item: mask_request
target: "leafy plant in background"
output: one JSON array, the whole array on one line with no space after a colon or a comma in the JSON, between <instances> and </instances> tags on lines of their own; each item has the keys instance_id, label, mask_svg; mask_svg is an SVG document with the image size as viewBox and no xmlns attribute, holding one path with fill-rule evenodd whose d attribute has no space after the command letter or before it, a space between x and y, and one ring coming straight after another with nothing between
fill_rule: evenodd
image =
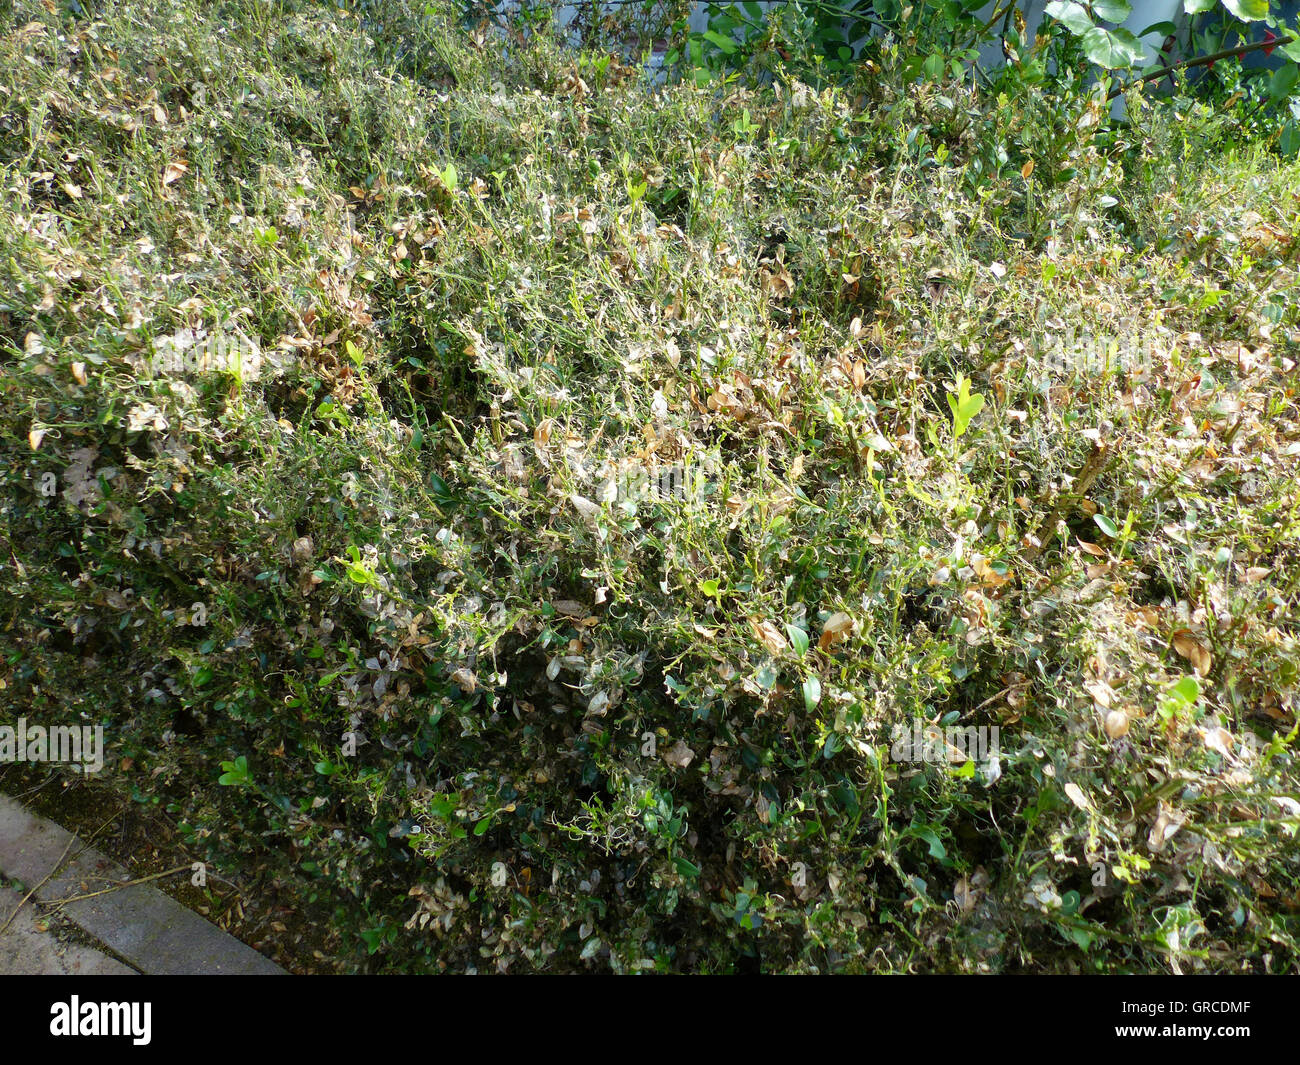
<instances>
[{"instance_id":1,"label":"leafy plant in background","mask_svg":"<svg viewBox=\"0 0 1300 1065\"><path fill-rule=\"evenodd\" d=\"M881 55L895 55L902 76L930 83L971 78L993 89L1042 84L1049 90L1071 92L1080 87L1072 44L1092 70L1083 86L1101 81L1112 99L1139 82L1171 82L1186 89L1183 74L1203 74L1252 54L1280 52L1289 61L1274 71L1256 69L1249 80L1267 83L1255 98L1258 105L1285 108L1285 120L1276 128L1279 149L1290 156L1300 147L1300 65L1300 34L1262 0L1183 0L1185 20L1156 22L1136 33L1120 25L1133 14L1130 0L1053 0L1046 6L1046 21L1031 46L1024 18L1016 1L990 5L984 0L917 0L907 5L896 0L794 0L765 10L751 0L741 3L709 3L707 28L693 33L683 18L677 25L681 43L667 55L668 64L699 85L749 69L766 76L797 77L814 85L851 81L878 72ZM996 71L981 66L981 49L998 42L1007 64ZM1141 38L1155 33L1166 39L1166 47L1149 64ZM1262 26L1266 32L1256 40L1250 35ZM1171 62L1171 53L1187 57Z\"/></svg>"},{"instance_id":2,"label":"leafy plant in background","mask_svg":"<svg viewBox=\"0 0 1300 1065\"><path fill-rule=\"evenodd\" d=\"M1289 61L1270 74L1262 69L1256 74L1268 81L1267 98L1278 104L1292 97L1300 80L1300 33L1286 27L1285 20L1272 13L1265 0L1182 0L1187 19L1182 29L1173 21L1161 21L1144 28L1139 35L1160 34L1168 44L1155 63L1138 69L1146 53L1136 35L1120 27L1103 25L1124 21L1133 13L1129 0L1099 0L1087 6L1074 0L1051 0L1045 12L1079 38L1084 53L1090 62L1105 70L1133 72L1131 78L1121 79L1110 95L1117 95L1134 82L1162 81L1181 71L1212 70L1217 63L1227 63L1257 52L1269 54L1279 50ZM1261 23L1268 29L1259 40L1249 39L1246 27ZM1171 64L1164 51L1175 51L1188 57Z\"/></svg>"}]
</instances>

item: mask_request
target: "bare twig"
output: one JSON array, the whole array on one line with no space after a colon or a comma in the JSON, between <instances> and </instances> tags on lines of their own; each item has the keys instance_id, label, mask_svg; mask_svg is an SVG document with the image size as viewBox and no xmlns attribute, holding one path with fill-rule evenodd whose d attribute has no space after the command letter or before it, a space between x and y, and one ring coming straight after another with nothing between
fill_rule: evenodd
<instances>
[{"instance_id":1,"label":"bare twig","mask_svg":"<svg viewBox=\"0 0 1300 1065\"><path fill-rule=\"evenodd\" d=\"M1035 538L1039 545L1027 547L1022 555L1026 561L1032 561L1040 555L1055 536L1059 521L1072 511L1084 497L1091 486L1107 465L1112 455L1112 450L1108 445L1094 444L1093 449L1080 472L1075 478L1069 490L1060 495L1052 510L1039 527Z\"/></svg>"},{"instance_id":2,"label":"bare twig","mask_svg":"<svg viewBox=\"0 0 1300 1065\"><path fill-rule=\"evenodd\" d=\"M6 932L22 908L32 897L59 869L62 865L77 838L73 836L69 841L67 846L58 860L42 880L31 888L0 927L0 936Z\"/></svg>"},{"instance_id":3,"label":"bare twig","mask_svg":"<svg viewBox=\"0 0 1300 1065\"><path fill-rule=\"evenodd\" d=\"M192 863L132 880L116 883L109 887L100 890L59 899L43 900L38 900L39 905L49 906L56 909L72 902L80 901L108 894L121 889L149 882L192 870Z\"/></svg>"},{"instance_id":4,"label":"bare twig","mask_svg":"<svg viewBox=\"0 0 1300 1065\"><path fill-rule=\"evenodd\" d=\"M1107 99L1113 99L1120 95L1133 85L1162 79L1180 70L1211 64L1223 59L1238 57L1264 49L1270 49L1286 45L1298 38L1288 35L1286 36L1252 43L1183 61L1150 73L1116 88L1110 92Z\"/></svg>"},{"instance_id":5,"label":"bare twig","mask_svg":"<svg viewBox=\"0 0 1300 1065\"><path fill-rule=\"evenodd\" d=\"M30 890L0 927L0 936L8 929L22 908L42 886L43 886L61 869L75 843L81 842L74 833L60 857L45 876ZM114 820L118 817L121 811L118 810L96 830L83 844L77 855L87 849L92 841Z\"/></svg>"}]
</instances>

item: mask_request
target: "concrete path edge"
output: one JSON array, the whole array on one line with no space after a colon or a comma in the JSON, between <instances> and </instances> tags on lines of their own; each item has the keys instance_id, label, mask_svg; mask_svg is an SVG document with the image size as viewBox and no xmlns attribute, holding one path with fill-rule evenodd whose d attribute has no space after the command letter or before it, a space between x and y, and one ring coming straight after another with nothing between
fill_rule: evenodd
<instances>
[{"instance_id":1,"label":"concrete path edge","mask_svg":"<svg viewBox=\"0 0 1300 1065\"><path fill-rule=\"evenodd\" d=\"M231 974L259 975L285 974L284 969L158 890L144 883L67 904L61 911L86 932L144 974L168 975ZM87 847L60 826L29 811L13 799L0 794L0 871L30 887L41 882L68 853L61 866L36 892L31 902L51 902L126 882L133 878L125 869L97 850ZM9 916L9 906L0 915L0 924Z\"/></svg>"}]
</instances>

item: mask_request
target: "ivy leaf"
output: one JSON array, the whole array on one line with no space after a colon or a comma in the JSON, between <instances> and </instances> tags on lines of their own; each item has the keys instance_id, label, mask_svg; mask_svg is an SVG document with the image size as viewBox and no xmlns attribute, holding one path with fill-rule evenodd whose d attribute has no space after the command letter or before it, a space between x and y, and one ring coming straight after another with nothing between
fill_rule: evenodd
<instances>
[{"instance_id":1,"label":"ivy leaf","mask_svg":"<svg viewBox=\"0 0 1300 1065\"><path fill-rule=\"evenodd\" d=\"M446 481L435 473L430 472L428 476L428 482L436 500L441 503L446 503L452 501L454 497Z\"/></svg>"}]
</instances>

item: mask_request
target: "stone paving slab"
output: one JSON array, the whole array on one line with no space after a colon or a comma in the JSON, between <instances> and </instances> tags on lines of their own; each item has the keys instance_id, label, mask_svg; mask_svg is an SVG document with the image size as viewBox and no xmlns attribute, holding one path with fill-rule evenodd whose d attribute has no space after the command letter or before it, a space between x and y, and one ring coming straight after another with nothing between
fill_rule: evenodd
<instances>
[{"instance_id":1,"label":"stone paving slab","mask_svg":"<svg viewBox=\"0 0 1300 1065\"><path fill-rule=\"evenodd\" d=\"M214 974L283 974L285 970L151 886L142 883L62 906L62 913L142 973L165 975ZM0 872L29 886L40 883L59 862L74 836L55 824L30 812L14 800L0 794ZM37 900L54 901L99 890L132 879L130 874L107 856L76 841L68 852L61 869L38 889L29 907ZM13 912L0 903L0 925Z\"/></svg>"},{"instance_id":2,"label":"stone paving slab","mask_svg":"<svg viewBox=\"0 0 1300 1065\"><path fill-rule=\"evenodd\" d=\"M135 975L135 971L91 947L65 941L52 931L41 931L38 926L36 908L29 903L18 909L25 893L3 887L0 891L0 927L17 909L17 915L4 933L0 935L0 975Z\"/></svg>"}]
</instances>

